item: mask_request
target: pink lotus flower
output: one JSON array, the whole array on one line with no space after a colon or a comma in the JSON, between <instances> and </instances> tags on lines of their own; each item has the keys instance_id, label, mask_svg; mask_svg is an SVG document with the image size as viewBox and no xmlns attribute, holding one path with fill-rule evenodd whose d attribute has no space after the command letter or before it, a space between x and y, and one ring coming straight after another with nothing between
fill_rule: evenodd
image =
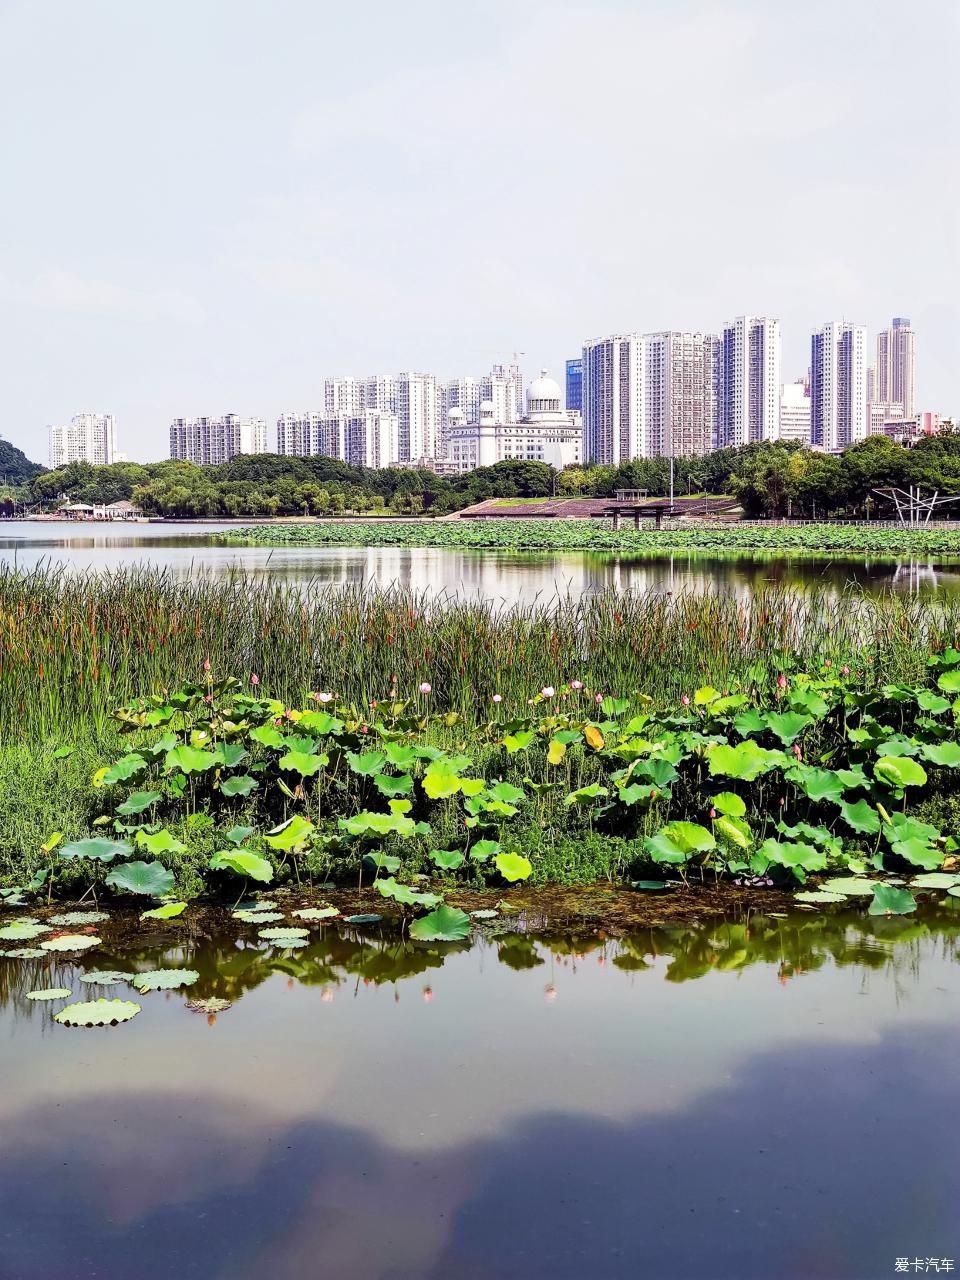
<instances>
[{"instance_id":1,"label":"pink lotus flower","mask_svg":"<svg viewBox=\"0 0 960 1280\"><path fill-rule=\"evenodd\" d=\"M802 755L800 746L796 743L794 743L792 749L793 753L798 761L802 760Z\"/></svg>"},{"instance_id":2,"label":"pink lotus flower","mask_svg":"<svg viewBox=\"0 0 960 1280\"><path fill-rule=\"evenodd\" d=\"M777 679L777 685L781 690L786 688L788 683L785 675L781 673Z\"/></svg>"},{"instance_id":3,"label":"pink lotus flower","mask_svg":"<svg viewBox=\"0 0 960 1280\"><path fill-rule=\"evenodd\" d=\"M334 694L329 692L319 692L314 696L319 703L326 704L332 701L334 697Z\"/></svg>"},{"instance_id":4,"label":"pink lotus flower","mask_svg":"<svg viewBox=\"0 0 960 1280\"><path fill-rule=\"evenodd\" d=\"M715 808L711 807L709 811L709 817L712 821L716 818L717 814Z\"/></svg>"},{"instance_id":5,"label":"pink lotus flower","mask_svg":"<svg viewBox=\"0 0 960 1280\"><path fill-rule=\"evenodd\" d=\"M829 668L832 664L832 662L829 658L824 660L824 666Z\"/></svg>"},{"instance_id":6,"label":"pink lotus flower","mask_svg":"<svg viewBox=\"0 0 960 1280\"><path fill-rule=\"evenodd\" d=\"M259 685L260 681L259 677L256 673L252 673L250 677L250 684L255 687Z\"/></svg>"},{"instance_id":7,"label":"pink lotus flower","mask_svg":"<svg viewBox=\"0 0 960 1280\"><path fill-rule=\"evenodd\" d=\"M367 724L361 724L359 732L364 735L367 735L369 731Z\"/></svg>"},{"instance_id":8,"label":"pink lotus flower","mask_svg":"<svg viewBox=\"0 0 960 1280\"><path fill-rule=\"evenodd\" d=\"M685 707L690 705L690 698L687 694L683 694L680 700L682 705Z\"/></svg>"},{"instance_id":9,"label":"pink lotus flower","mask_svg":"<svg viewBox=\"0 0 960 1280\"><path fill-rule=\"evenodd\" d=\"M597 705L601 704L604 699L604 695L600 693L597 693L594 700Z\"/></svg>"},{"instance_id":10,"label":"pink lotus flower","mask_svg":"<svg viewBox=\"0 0 960 1280\"><path fill-rule=\"evenodd\" d=\"M502 697L498 692L492 696L492 701L496 704L502 703Z\"/></svg>"},{"instance_id":11,"label":"pink lotus flower","mask_svg":"<svg viewBox=\"0 0 960 1280\"><path fill-rule=\"evenodd\" d=\"M541 695L545 698L552 698L555 693L554 686L543 686L541 690Z\"/></svg>"},{"instance_id":12,"label":"pink lotus flower","mask_svg":"<svg viewBox=\"0 0 960 1280\"><path fill-rule=\"evenodd\" d=\"M205 658L202 667L205 672L211 671L211 664L209 658Z\"/></svg>"},{"instance_id":13,"label":"pink lotus flower","mask_svg":"<svg viewBox=\"0 0 960 1280\"><path fill-rule=\"evenodd\" d=\"M420 694L430 694L432 690L432 685L428 682L425 681L420 684L419 689Z\"/></svg>"},{"instance_id":14,"label":"pink lotus flower","mask_svg":"<svg viewBox=\"0 0 960 1280\"><path fill-rule=\"evenodd\" d=\"M845 676L850 675L850 669L848 665L844 664L841 668L841 674Z\"/></svg>"},{"instance_id":15,"label":"pink lotus flower","mask_svg":"<svg viewBox=\"0 0 960 1280\"><path fill-rule=\"evenodd\" d=\"M574 680L569 682L569 688L573 690L580 690L584 688L583 682L578 680Z\"/></svg>"}]
</instances>

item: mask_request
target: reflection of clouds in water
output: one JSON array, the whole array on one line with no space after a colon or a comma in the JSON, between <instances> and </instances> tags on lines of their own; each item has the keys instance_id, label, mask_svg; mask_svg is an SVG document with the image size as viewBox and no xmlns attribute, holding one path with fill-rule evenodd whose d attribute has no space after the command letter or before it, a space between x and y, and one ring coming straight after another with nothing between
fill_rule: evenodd
<instances>
[{"instance_id":1,"label":"reflection of clouds in water","mask_svg":"<svg viewBox=\"0 0 960 1280\"><path fill-rule=\"evenodd\" d=\"M136 563L168 568L177 575L224 574L232 569L320 587L345 583L399 584L416 591L444 592L452 596L478 596L511 604L566 595L577 597L610 588L646 593L723 592L744 599L763 587L778 585L798 590L814 588L834 594L853 584L874 592L887 588L910 594L960 590L960 572L925 561L895 563L879 561L793 558L771 554L722 557L698 551L652 556L638 554L522 552L446 548L242 547L216 545L217 534L236 526L195 525L77 526L6 522L0 528L0 559L28 569L41 562L63 562L79 569L118 569Z\"/></svg>"},{"instance_id":2,"label":"reflection of clouds in water","mask_svg":"<svg viewBox=\"0 0 960 1280\"><path fill-rule=\"evenodd\" d=\"M894 1258L922 1250L955 1256L956 1126L952 1089L960 1037L955 1029L922 1027L888 1034L869 1045L834 1045L796 1034L791 1045L748 1057L735 1072L677 1111L639 1114L629 1105L608 1116L586 1116L579 1105L592 1086L586 1070L559 1109L538 1105L538 1085L554 1065L545 1057L536 1076L523 1079L503 1060L503 1075L527 1096L527 1107L508 1131L486 1132L449 1146L400 1151L381 1138L377 1114L386 1106L402 1108L415 1085L381 1062L382 1084L362 1125L348 1125L334 1112L281 1124L259 1107L256 1093L233 1099L205 1080L189 1091L88 1091L67 1105L22 1111L5 1126L0 1170L0 1274L25 1280L96 1275L104 1280L309 1280L330 1274L354 1280L485 1280L489 1277L630 1280L647 1276L859 1280L892 1272ZM278 1056L259 1090L283 1089L284 1060Z\"/></svg>"}]
</instances>

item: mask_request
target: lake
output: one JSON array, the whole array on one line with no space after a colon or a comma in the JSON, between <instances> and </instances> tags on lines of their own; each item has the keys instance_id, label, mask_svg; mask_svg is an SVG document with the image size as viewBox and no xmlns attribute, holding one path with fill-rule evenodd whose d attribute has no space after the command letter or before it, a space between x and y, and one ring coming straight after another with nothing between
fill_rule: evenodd
<instances>
[{"instance_id":1,"label":"lake","mask_svg":"<svg viewBox=\"0 0 960 1280\"><path fill-rule=\"evenodd\" d=\"M487 934L462 947L405 943L389 924L315 926L303 951L276 952L224 913L191 908L177 923L98 925L104 945L77 963L0 959L0 1275L6 1280L296 1280L324 1276L385 1280L680 1278L720 1280L869 1280L894 1274L896 1258L949 1258L960 1264L957 1062L960 1051L960 991L956 982L960 901L947 899L915 916L879 920L857 911L734 914L698 925L632 928L615 938L598 929L519 918L526 931ZM143 1005L132 1022L104 1029L68 1028L52 1020L65 1001L33 1004L24 995L38 986L69 986L77 999L116 995ZM84 970L188 967L200 975L191 988L140 995L129 986L86 987L77 980ZM219 997L232 1003L223 1013L192 1012L186 1002Z\"/></svg>"},{"instance_id":2,"label":"lake","mask_svg":"<svg viewBox=\"0 0 960 1280\"><path fill-rule=\"evenodd\" d=\"M934 558L921 560L832 559L750 553L726 556L691 551L671 554L547 553L459 550L449 548L245 547L223 545L222 536L237 526L204 524L97 525L6 521L0 524L0 560L28 568L42 562L65 563L80 569L118 569L133 563L151 563L181 574L243 570L301 583L379 582L423 590L475 595L511 603L569 593L576 596L608 588L631 589L641 592L725 590L745 595L772 582L798 589L823 588L838 591L854 583L869 591L893 590L910 594L960 593L960 563L944 563Z\"/></svg>"}]
</instances>

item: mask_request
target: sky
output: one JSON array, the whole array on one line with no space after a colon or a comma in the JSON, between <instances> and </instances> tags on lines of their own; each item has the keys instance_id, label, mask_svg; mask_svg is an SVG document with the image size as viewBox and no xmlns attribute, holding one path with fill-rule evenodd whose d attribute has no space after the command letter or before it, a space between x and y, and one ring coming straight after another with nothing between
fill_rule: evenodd
<instances>
[{"instance_id":1,"label":"sky","mask_svg":"<svg viewBox=\"0 0 960 1280\"><path fill-rule=\"evenodd\" d=\"M712 331L739 313L780 317L785 381L805 374L811 329L836 318L867 324L869 345L894 314L910 317L917 332L918 409L960 414L960 95L956 92L960 10L957 0L397 0L171 0L149 5L123 0L0 0L0 434L46 463L48 426L83 410L116 414L120 449L139 461L165 457L172 418L237 412L274 421L282 411L322 409L324 377L411 369L476 377L517 351L528 378L545 366L556 379L587 336L673 328Z\"/></svg>"}]
</instances>

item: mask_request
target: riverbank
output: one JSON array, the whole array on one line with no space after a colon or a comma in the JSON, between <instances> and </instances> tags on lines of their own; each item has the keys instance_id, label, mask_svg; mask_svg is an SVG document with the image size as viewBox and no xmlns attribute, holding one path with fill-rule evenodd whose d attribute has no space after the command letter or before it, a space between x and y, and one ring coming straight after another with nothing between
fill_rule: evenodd
<instances>
[{"instance_id":1,"label":"riverbank","mask_svg":"<svg viewBox=\"0 0 960 1280\"><path fill-rule=\"evenodd\" d=\"M661 530L614 529L597 520L543 520L502 517L495 519L416 521L384 524L360 520L331 523L250 525L226 536L227 541L256 546L376 546L473 548L477 550L663 552L694 550L737 553L754 551L804 554L844 554L894 558L911 555L960 556L960 529L872 528L868 525L815 524L799 525L683 524Z\"/></svg>"}]
</instances>

